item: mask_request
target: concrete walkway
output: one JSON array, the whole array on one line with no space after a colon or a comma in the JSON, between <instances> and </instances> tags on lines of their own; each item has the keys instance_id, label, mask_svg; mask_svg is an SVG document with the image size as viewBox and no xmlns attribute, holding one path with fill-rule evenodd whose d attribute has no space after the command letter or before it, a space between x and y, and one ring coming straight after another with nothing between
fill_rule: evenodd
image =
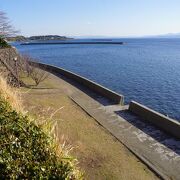
<instances>
[{"instance_id":1,"label":"concrete walkway","mask_svg":"<svg viewBox=\"0 0 180 180\"><path fill-rule=\"evenodd\" d=\"M95 94L86 89L80 85L67 79L61 76L61 82L65 88L64 91L69 97L83 109L91 116L101 125L105 128L115 137L127 147L131 151L153 170L164 179L180 179L180 140L174 138L166 134L155 127L140 120L140 118L132 114L127 110L129 106L124 106L114 105L106 99Z\"/></svg>"}]
</instances>

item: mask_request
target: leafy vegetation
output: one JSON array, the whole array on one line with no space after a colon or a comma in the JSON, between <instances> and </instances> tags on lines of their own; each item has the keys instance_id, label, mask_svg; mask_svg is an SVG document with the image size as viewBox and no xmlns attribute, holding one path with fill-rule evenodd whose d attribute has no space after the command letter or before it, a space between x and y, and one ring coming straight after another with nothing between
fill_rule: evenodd
<instances>
[{"instance_id":1,"label":"leafy vegetation","mask_svg":"<svg viewBox=\"0 0 180 180\"><path fill-rule=\"evenodd\" d=\"M0 138L0 179L81 179L82 176L80 172L76 167L76 160L70 156L64 153L63 150L57 150L57 147L50 136L45 133L40 126L38 126L26 116L12 108L11 103L7 101L9 99L5 93L0 91L0 131L1 129Z\"/></svg>"},{"instance_id":2,"label":"leafy vegetation","mask_svg":"<svg viewBox=\"0 0 180 180\"><path fill-rule=\"evenodd\" d=\"M10 46L4 39L0 37L0 48L9 48Z\"/></svg>"}]
</instances>

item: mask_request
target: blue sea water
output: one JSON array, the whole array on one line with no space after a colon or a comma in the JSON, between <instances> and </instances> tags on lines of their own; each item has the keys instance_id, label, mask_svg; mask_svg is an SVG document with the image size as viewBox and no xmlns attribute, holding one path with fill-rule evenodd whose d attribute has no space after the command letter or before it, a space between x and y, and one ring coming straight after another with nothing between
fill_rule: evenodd
<instances>
[{"instance_id":1,"label":"blue sea water","mask_svg":"<svg viewBox=\"0 0 180 180\"><path fill-rule=\"evenodd\" d=\"M31 45L23 46L18 44L14 44L21 53L27 53L45 63L52 64L74 72L94 81L125 96L125 102L128 103L132 100L139 102L155 110L175 119L180 121L180 39L115 39L112 41L123 41L125 45L114 45L110 44L106 45L95 44L87 45L82 44L44 45ZM84 42L88 40L80 40Z\"/></svg>"}]
</instances>

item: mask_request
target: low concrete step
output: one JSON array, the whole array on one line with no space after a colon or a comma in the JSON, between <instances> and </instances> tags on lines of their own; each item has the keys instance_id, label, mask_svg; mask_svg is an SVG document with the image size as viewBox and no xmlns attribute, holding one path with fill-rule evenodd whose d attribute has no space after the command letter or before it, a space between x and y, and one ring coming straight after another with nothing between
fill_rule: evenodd
<instances>
[{"instance_id":1,"label":"low concrete step","mask_svg":"<svg viewBox=\"0 0 180 180\"><path fill-rule=\"evenodd\" d=\"M175 179L180 180L180 141L166 134L155 127L146 123L142 122L140 118L132 114L127 110L129 106L109 105L104 106L97 101L81 91L77 91L77 92L71 95L72 100L78 104L82 108L99 123L111 133L115 137L121 142L137 156L160 176L164 179Z\"/></svg>"}]
</instances>

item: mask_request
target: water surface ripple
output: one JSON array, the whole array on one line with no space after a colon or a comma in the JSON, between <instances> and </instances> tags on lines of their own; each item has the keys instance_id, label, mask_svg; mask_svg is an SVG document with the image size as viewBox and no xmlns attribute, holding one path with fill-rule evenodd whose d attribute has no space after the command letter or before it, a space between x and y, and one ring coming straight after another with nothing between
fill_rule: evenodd
<instances>
[{"instance_id":1,"label":"water surface ripple","mask_svg":"<svg viewBox=\"0 0 180 180\"><path fill-rule=\"evenodd\" d=\"M125 103L135 100L151 108L180 121L180 98L179 94L180 90L180 39L114 39L114 41L122 41L126 43L123 45L103 45L99 44L87 45L82 44L48 45L33 45L23 46L16 44L16 47L23 53L28 53L42 62L58 66L74 72L92 80L125 96Z\"/></svg>"}]
</instances>

